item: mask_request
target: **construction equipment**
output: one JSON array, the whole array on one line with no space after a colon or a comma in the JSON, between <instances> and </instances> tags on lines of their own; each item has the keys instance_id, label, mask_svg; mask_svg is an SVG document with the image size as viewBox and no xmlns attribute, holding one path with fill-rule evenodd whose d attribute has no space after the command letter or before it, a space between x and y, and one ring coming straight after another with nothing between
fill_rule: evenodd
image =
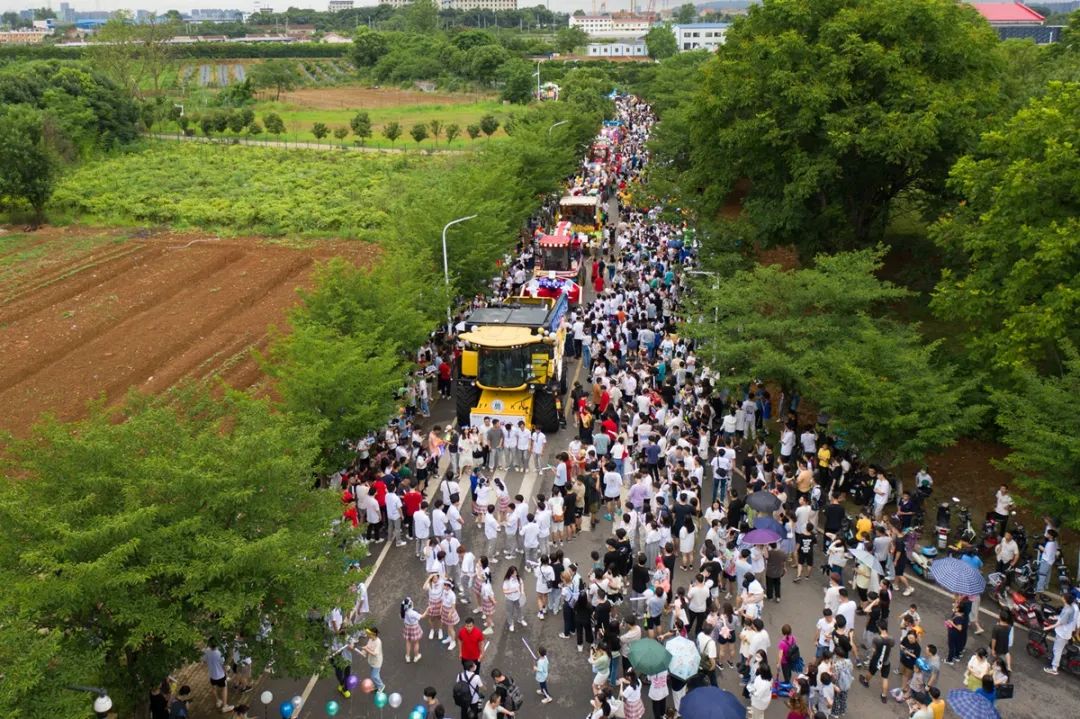
<instances>
[{"instance_id":1,"label":"construction equipment","mask_svg":"<svg viewBox=\"0 0 1080 719\"><path fill-rule=\"evenodd\" d=\"M568 297L564 294L555 299L520 297L510 303L473 310L465 320L467 331L458 336L465 344L459 361L455 393L458 425L482 426L485 417L515 424L521 421L544 432L556 432L561 426L561 397L566 391L564 356L565 330L563 319L568 309Z\"/></svg>"}]
</instances>

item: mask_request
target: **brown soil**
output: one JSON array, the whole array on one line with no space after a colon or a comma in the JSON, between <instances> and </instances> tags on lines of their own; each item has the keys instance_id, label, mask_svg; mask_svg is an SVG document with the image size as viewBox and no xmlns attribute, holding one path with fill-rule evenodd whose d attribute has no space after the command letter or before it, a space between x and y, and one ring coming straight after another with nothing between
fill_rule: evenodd
<instances>
[{"instance_id":1,"label":"brown soil","mask_svg":"<svg viewBox=\"0 0 1080 719\"><path fill-rule=\"evenodd\" d=\"M491 97L480 94L425 92L417 90L404 90L392 88L368 88L352 86L323 88L307 88L281 94L281 101L311 109L376 108L429 104L469 104L488 99Z\"/></svg>"},{"instance_id":2,"label":"brown soil","mask_svg":"<svg viewBox=\"0 0 1080 719\"><path fill-rule=\"evenodd\" d=\"M258 237L222 238L207 234L146 231L131 239L103 244L58 263L41 263L0 294L0 406L5 407L0 427L22 435L42 412L51 412L66 420L83 414L87 401L104 395L113 402L132 388L158 393L186 378L220 378L237 388L259 385L264 379L250 351L265 348L269 325L284 325L287 309L297 301L296 289L309 283L317 260L341 255L359 264L370 264L377 248L362 243L320 241L302 249L273 245ZM62 244L73 234L71 228L42 228L34 241Z\"/></svg>"}]
</instances>

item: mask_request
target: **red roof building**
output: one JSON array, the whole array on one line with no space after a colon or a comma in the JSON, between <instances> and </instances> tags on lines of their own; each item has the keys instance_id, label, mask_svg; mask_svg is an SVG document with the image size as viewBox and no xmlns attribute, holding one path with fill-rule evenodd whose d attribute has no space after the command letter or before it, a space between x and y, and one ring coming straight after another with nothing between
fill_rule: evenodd
<instances>
[{"instance_id":1,"label":"red roof building","mask_svg":"<svg viewBox=\"0 0 1080 719\"><path fill-rule=\"evenodd\" d=\"M1029 7L1020 2L974 2L970 4L993 26L1024 25L1042 25L1044 17Z\"/></svg>"}]
</instances>

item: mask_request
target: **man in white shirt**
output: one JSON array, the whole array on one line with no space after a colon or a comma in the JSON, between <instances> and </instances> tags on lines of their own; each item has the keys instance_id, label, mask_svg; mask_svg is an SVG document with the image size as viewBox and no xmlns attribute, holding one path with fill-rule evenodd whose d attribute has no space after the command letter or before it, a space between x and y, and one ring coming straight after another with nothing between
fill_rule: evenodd
<instances>
[{"instance_id":1,"label":"man in white shirt","mask_svg":"<svg viewBox=\"0 0 1080 719\"><path fill-rule=\"evenodd\" d=\"M1073 593L1069 592L1063 597L1064 604L1054 623L1050 628L1054 629L1055 635L1050 666L1043 669L1048 673L1054 675L1058 674L1058 670L1063 653L1066 646L1080 622L1080 613Z\"/></svg>"},{"instance_id":2,"label":"man in white shirt","mask_svg":"<svg viewBox=\"0 0 1080 719\"><path fill-rule=\"evenodd\" d=\"M816 436L812 429L808 428L800 435L800 441L802 445L804 453L812 455L816 455L817 448L816 445Z\"/></svg>"},{"instance_id":3,"label":"man in white shirt","mask_svg":"<svg viewBox=\"0 0 1080 719\"><path fill-rule=\"evenodd\" d=\"M994 514L998 523L998 533L1000 537L1004 534L1007 524L1009 516L1014 506L1014 502L1009 492L1007 485L1002 484L995 496L995 505Z\"/></svg>"},{"instance_id":4,"label":"man in white shirt","mask_svg":"<svg viewBox=\"0 0 1080 719\"><path fill-rule=\"evenodd\" d=\"M839 591L840 603L834 616L840 617L844 617L846 623L845 627L854 627L855 619L857 611L857 603L848 596L847 588L841 587Z\"/></svg>"},{"instance_id":5,"label":"man in white shirt","mask_svg":"<svg viewBox=\"0 0 1080 719\"><path fill-rule=\"evenodd\" d=\"M460 563L460 556L457 549L462 545L452 534L448 534L440 541L439 548L445 555L444 564L447 576L454 581L455 586L460 586L461 582Z\"/></svg>"},{"instance_id":6,"label":"man in white shirt","mask_svg":"<svg viewBox=\"0 0 1080 719\"><path fill-rule=\"evenodd\" d=\"M1051 569L1056 561L1058 552L1057 531L1051 529L1046 532L1044 541L1039 553L1038 579L1036 588L1036 592L1045 592L1049 585Z\"/></svg>"},{"instance_id":7,"label":"man in white shirt","mask_svg":"<svg viewBox=\"0 0 1080 719\"><path fill-rule=\"evenodd\" d=\"M534 567L538 565L538 559L539 537L540 529L533 514L529 514L526 518L526 523L522 526L520 530L524 552L526 571L533 571Z\"/></svg>"},{"instance_id":8,"label":"man in white shirt","mask_svg":"<svg viewBox=\"0 0 1080 719\"><path fill-rule=\"evenodd\" d=\"M451 504L446 508L447 526L447 530L460 540L462 535L463 519L457 504Z\"/></svg>"},{"instance_id":9,"label":"man in white shirt","mask_svg":"<svg viewBox=\"0 0 1080 719\"><path fill-rule=\"evenodd\" d=\"M446 534L447 522L447 518L444 507L442 498L435 500L435 505L431 515L433 536L440 538Z\"/></svg>"},{"instance_id":10,"label":"man in white shirt","mask_svg":"<svg viewBox=\"0 0 1080 719\"><path fill-rule=\"evenodd\" d=\"M786 426L782 432L780 443L780 450L781 460L785 463L790 463L796 442L796 436L794 430Z\"/></svg>"},{"instance_id":11,"label":"man in white shirt","mask_svg":"<svg viewBox=\"0 0 1080 719\"><path fill-rule=\"evenodd\" d=\"M757 407L755 402L752 398L748 398L742 403L742 408L745 418L745 437L752 439L756 439L756 415Z\"/></svg>"},{"instance_id":12,"label":"man in white shirt","mask_svg":"<svg viewBox=\"0 0 1080 719\"><path fill-rule=\"evenodd\" d=\"M516 450L515 464L520 471L526 471L528 464L529 452L531 441L531 433L526 429L524 421L519 421L516 430L516 437L513 442Z\"/></svg>"},{"instance_id":13,"label":"man in white shirt","mask_svg":"<svg viewBox=\"0 0 1080 719\"><path fill-rule=\"evenodd\" d=\"M539 528L539 553L542 555L548 554L550 549L550 538L552 527L552 511L545 501L539 501L534 517Z\"/></svg>"},{"instance_id":14,"label":"man in white shirt","mask_svg":"<svg viewBox=\"0 0 1080 719\"><path fill-rule=\"evenodd\" d=\"M890 495L891 489L891 484L886 476L883 473L878 476L874 483L873 488L874 497L873 502L874 520L879 520Z\"/></svg>"},{"instance_id":15,"label":"man in white shirt","mask_svg":"<svg viewBox=\"0 0 1080 719\"><path fill-rule=\"evenodd\" d=\"M414 513L412 518L415 542L415 556L420 559L423 548L427 545L431 529L431 519L427 511L428 503L423 501L420 508Z\"/></svg>"},{"instance_id":16,"label":"man in white shirt","mask_svg":"<svg viewBox=\"0 0 1080 719\"><path fill-rule=\"evenodd\" d=\"M385 499L386 516L388 523L388 541L393 543L394 546L403 546L407 543L402 539L402 501L400 495L396 492L387 492Z\"/></svg>"},{"instance_id":17,"label":"man in white shirt","mask_svg":"<svg viewBox=\"0 0 1080 719\"><path fill-rule=\"evenodd\" d=\"M602 478L603 492L607 510L604 519L612 522L614 513L618 508L622 487L622 477L619 473L615 471L615 464L609 460L604 466L605 471Z\"/></svg>"},{"instance_id":18,"label":"man in white shirt","mask_svg":"<svg viewBox=\"0 0 1080 719\"><path fill-rule=\"evenodd\" d=\"M543 465L543 454L546 443L546 435L538 428L533 430L530 437L531 456L531 467L537 471L539 471Z\"/></svg>"},{"instance_id":19,"label":"man in white shirt","mask_svg":"<svg viewBox=\"0 0 1080 719\"><path fill-rule=\"evenodd\" d=\"M486 543L486 553L491 564L496 564L498 561L498 545L499 523L495 516L494 512L485 512L484 521L484 531Z\"/></svg>"}]
</instances>

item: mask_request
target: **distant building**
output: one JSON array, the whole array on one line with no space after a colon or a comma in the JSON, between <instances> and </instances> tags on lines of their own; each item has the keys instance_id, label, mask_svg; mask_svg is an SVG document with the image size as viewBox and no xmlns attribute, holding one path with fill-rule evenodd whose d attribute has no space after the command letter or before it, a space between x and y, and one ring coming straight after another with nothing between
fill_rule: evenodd
<instances>
[{"instance_id":1,"label":"distant building","mask_svg":"<svg viewBox=\"0 0 1080 719\"><path fill-rule=\"evenodd\" d=\"M354 9L354 0L329 0L328 7L328 12L337 12Z\"/></svg>"},{"instance_id":2,"label":"distant building","mask_svg":"<svg viewBox=\"0 0 1080 719\"><path fill-rule=\"evenodd\" d=\"M571 16L569 20L569 26L579 28L593 38L630 39L641 37L651 28L655 20L653 16L629 15L584 15L580 16Z\"/></svg>"},{"instance_id":3,"label":"distant building","mask_svg":"<svg viewBox=\"0 0 1080 719\"><path fill-rule=\"evenodd\" d=\"M61 2L59 5L59 9L57 13L58 19L65 24L71 24L74 20L74 11L68 2Z\"/></svg>"},{"instance_id":4,"label":"distant building","mask_svg":"<svg viewBox=\"0 0 1080 719\"><path fill-rule=\"evenodd\" d=\"M5 44L39 44L47 37L51 36L52 32L49 30L44 30L36 28L23 29L4 31L0 31L0 45Z\"/></svg>"},{"instance_id":5,"label":"distant building","mask_svg":"<svg viewBox=\"0 0 1080 719\"><path fill-rule=\"evenodd\" d=\"M1045 17L1021 2L974 2L970 3L981 16L985 18L996 31L1000 39L1029 39L1040 45L1050 44L1059 41L1062 27L1044 26Z\"/></svg>"},{"instance_id":6,"label":"distant building","mask_svg":"<svg viewBox=\"0 0 1080 719\"><path fill-rule=\"evenodd\" d=\"M715 51L718 47L724 43L726 32L730 25L726 23L695 23L682 25L672 25L672 31L675 36L678 50L682 52L702 49L711 51Z\"/></svg>"},{"instance_id":7,"label":"distant building","mask_svg":"<svg viewBox=\"0 0 1080 719\"><path fill-rule=\"evenodd\" d=\"M592 57L647 57L648 55L644 38L639 38L627 41L621 40L609 43L588 43L587 48L587 56Z\"/></svg>"},{"instance_id":8,"label":"distant building","mask_svg":"<svg viewBox=\"0 0 1080 719\"><path fill-rule=\"evenodd\" d=\"M47 19L41 20L34 20L32 24L34 29L45 31L51 31L55 29L55 20L51 18Z\"/></svg>"},{"instance_id":9,"label":"distant building","mask_svg":"<svg viewBox=\"0 0 1080 719\"><path fill-rule=\"evenodd\" d=\"M462 10L514 11L518 9L517 0L436 0L438 5L443 9ZM384 3L396 8L400 8L410 4L411 0L380 0Z\"/></svg>"}]
</instances>

